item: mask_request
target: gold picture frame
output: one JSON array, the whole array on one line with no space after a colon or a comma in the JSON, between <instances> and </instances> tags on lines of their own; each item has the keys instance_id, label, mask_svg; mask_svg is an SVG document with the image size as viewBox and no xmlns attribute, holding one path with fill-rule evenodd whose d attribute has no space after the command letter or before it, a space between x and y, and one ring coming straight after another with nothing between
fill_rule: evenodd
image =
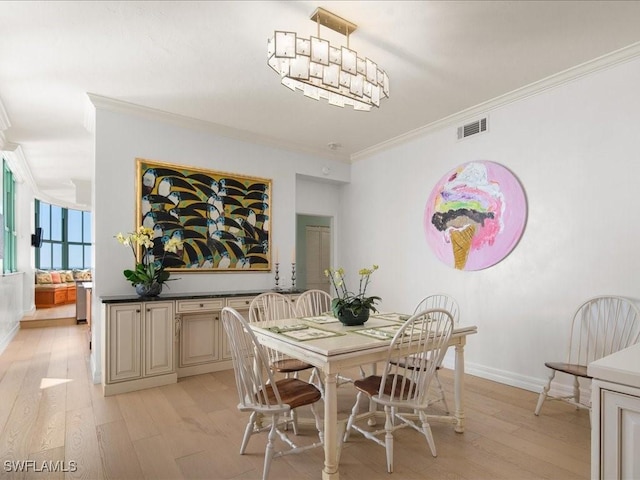
<instances>
[{"instance_id":1,"label":"gold picture frame","mask_svg":"<svg viewBox=\"0 0 640 480\"><path fill-rule=\"evenodd\" d=\"M269 227L271 214L271 179L262 178L136 158L136 223L154 230L154 257L162 260L163 266L168 270L182 273L212 271L271 271L271 248ZM183 239L183 248L175 254L164 252L163 244L172 237Z\"/></svg>"}]
</instances>

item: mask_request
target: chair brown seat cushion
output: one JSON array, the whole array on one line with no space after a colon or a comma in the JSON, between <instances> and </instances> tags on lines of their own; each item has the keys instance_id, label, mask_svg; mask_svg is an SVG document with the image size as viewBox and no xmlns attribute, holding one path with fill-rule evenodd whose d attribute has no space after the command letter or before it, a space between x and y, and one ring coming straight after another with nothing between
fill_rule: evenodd
<instances>
[{"instance_id":1,"label":"chair brown seat cushion","mask_svg":"<svg viewBox=\"0 0 640 480\"><path fill-rule=\"evenodd\" d=\"M280 394L282 403L288 405L293 409L302 406L314 403L321 399L321 392L313 385L298 379L289 378L276 381L276 386ZM277 404L274 391L271 385L266 385L261 393L266 393L269 404Z\"/></svg>"},{"instance_id":2,"label":"chair brown seat cushion","mask_svg":"<svg viewBox=\"0 0 640 480\"><path fill-rule=\"evenodd\" d=\"M313 366L307 363L297 359L289 358L277 360L272 363L272 369L277 372L284 373L289 373L296 372L308 369L313 368Z\"/></svg>"},{"instance_id":3,"label":"chair brown seat cushion","mask_svg":"<svg viewBox=\"0 0 640 480\"><path fill-rule=\"evenodd\" d=\"M370 396L377 395L379 392L382 377L377 375L373 375L365 378L354 381L354 387ZM397 375L390 375L387 378L383 394L387 395L391 395L393 381L396 376L399 385L404 377ZM406 394L415 388L414 384L407 379L402 391L402 398L406 397ZM397 387L396 397L399 397L400 391Z\"/></svg>"},{"instance_id":4,"label":"chair brown seat cushion","mask_svg":"<svg viewBox=\"0 0 640 480\"><path fill-rule=\"evenodd\" d=\"M554 362L548 362L544 365L554 370L559 371L576 376L587 378L591 378L587 373L587 366L585 365L570 364L566 363Z\"/></svg>"}]
</instances>

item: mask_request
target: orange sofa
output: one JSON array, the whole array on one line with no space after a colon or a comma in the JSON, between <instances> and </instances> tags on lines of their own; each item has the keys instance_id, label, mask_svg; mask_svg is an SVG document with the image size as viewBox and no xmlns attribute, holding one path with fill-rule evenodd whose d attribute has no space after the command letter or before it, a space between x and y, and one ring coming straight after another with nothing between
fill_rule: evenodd
<instances>
[{"instance_id":1,"label":"orange sofa","mask_svg":"<svg viewBox=\"0 0 640 480\"><path fill-rule=\"evenodd\" d=\"M49 271L39 270L36 272L35 293L35 300L36 308L48 308L60 305L75 303L76 299L76 281L91 281L91 274L89 270L76 270L72 271L64 270L53 270Z\"/></svg>"}]
</instances>

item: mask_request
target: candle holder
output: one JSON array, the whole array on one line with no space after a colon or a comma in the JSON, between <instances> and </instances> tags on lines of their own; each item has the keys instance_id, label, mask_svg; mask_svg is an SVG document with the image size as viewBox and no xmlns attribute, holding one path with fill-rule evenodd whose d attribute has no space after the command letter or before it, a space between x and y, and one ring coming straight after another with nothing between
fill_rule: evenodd
<instances>
[{"instance_id":1,"label":"candle holder","mask_svg":"<svg viewBox=\"0 0 640 480\"><path fill-rule=\"evenodd\" d=\"M295 278L296 280L295 262L292 262L291 279L291 291L295 291L296 289Z\"/></svg>"},{"instance_id":2,"label":"candle holder","mask_svg":"<svg viewBox=\"0 0 640 480\"><path fill-rule=\"evenodd\" d=\"M279 281L279 264L277 261L275 264L275 290L278 291L280 290Z\"/></svg>"}]
</instances>

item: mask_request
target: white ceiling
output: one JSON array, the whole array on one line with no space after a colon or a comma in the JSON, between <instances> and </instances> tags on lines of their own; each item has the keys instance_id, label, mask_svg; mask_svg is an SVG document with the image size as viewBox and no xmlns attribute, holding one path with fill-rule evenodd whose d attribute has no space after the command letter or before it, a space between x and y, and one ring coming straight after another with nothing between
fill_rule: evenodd
<instances>
[{"instance_id":1,"label":"white ceiling","mask_svg":"<svg viewBox=\"0 0 640 480\"><path fill-rule=\"evenodd\" d=\"M0 6L0 100L7 115L0 114L0 143L8 149L20 146L42 198L67 204L76 202L76 184L87 184L92 176L92 135L83 127L89 93L242 130L243 134L346 160L394 138L557 73L640 41L640 2L634 1L344 1L319 3L306 1L199 1L112 1L28 2L1 1ZM350 47L377 62L390 76L391 96L372 112L358 112L311 100L282 86L266 61L266 40L277 30L290 30L308 38L316 33L316 25L308 19L319 5L359 25L350 39ZM322 28L321 35L339 45L344 37ZM335 152L328 149L329 142L341 145Z\"/></svg>"}]
</instances>

